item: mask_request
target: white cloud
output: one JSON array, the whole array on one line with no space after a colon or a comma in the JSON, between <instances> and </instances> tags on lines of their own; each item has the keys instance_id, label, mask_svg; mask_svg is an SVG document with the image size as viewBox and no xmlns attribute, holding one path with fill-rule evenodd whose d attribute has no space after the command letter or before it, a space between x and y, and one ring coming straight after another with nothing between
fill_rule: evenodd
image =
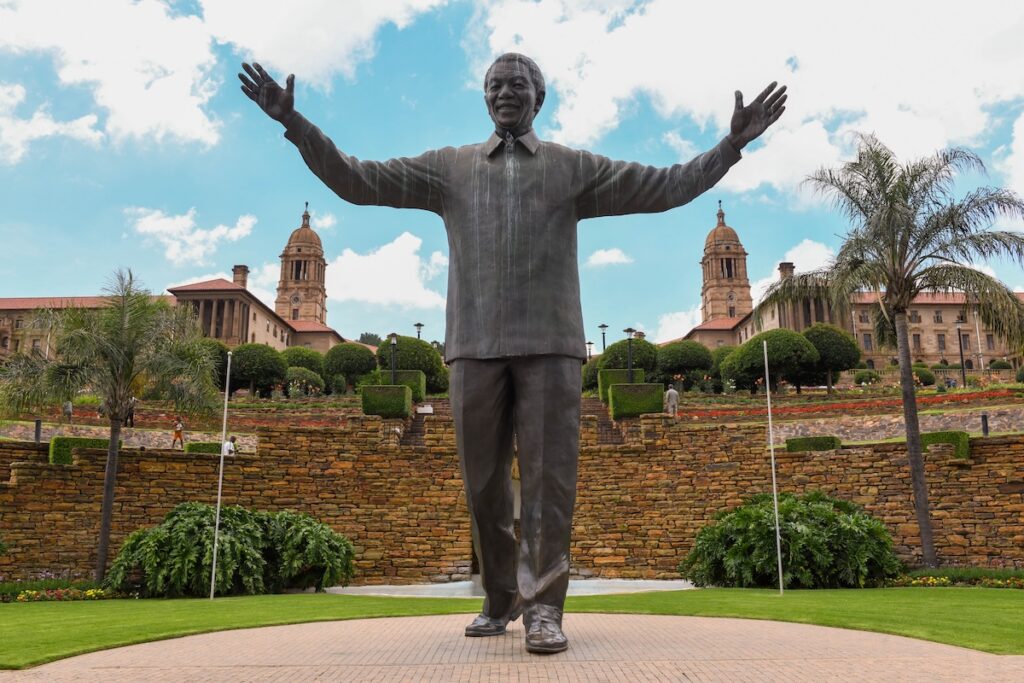
<instances>
[{"instance_id":1,"label":"white cloud","mask_svg":"<svg viewBox=\"0 0 1024 683\"><path fill-rule=\"evenodd\" d=\"M444 0L309 0L254 2L250 0L200 0L206 26L219 42L232 43L247 60L256 60L282 82L286 73L296 73L299 84L312 84L325 89L336 74L352 78L358 63L373 56L375 49L374 37L379 29L390 22L400 29L411 23L419 14L444 4Z\"/></svg>"},{"instance_id":2,"label":"white cloud","mask_svg":"<svg viewBox=\"0 0 1024 683\"><path fill-rule=\"evenodd\" d=\"M772 273L756 281L751 284L751 295L755 305L762 299L769 286L778 279L778 265L783 262L790 262L794 264L795 272L806 272L825 267L835 256L834 249L824 244L809 239L805 239L785 253L784 258L777 262Z\"/></svg>"},{"instance_id":3,"label":"white cloud","mask_svg":"<svg viewBox=\"0 0 1024 683\"><path fill-rule=\"evenodd\" d=\"M222 271L217 271L190 277L175 281L166 285L165 290L169 290L177 287L200 282L204 282L216 279L224 279L228 281L232 281L232 274Z\"/></svg>"},{"instance_id":4,"label":"white cloud","mask_svg":"<svg viewBox=\"0 0 1024 683\"><path fill-rule=\"evenodd\" d=\"M668 313L659 316L658 328L654 336L655 343L661 343L680 338L701 323L702 318L699 304L688 310Z\"/></svg>"},{"instance_id":5,"label":"white cloud","mask_svg":"<svg viewBox=\"0 0 1024 683\"><path fill-rule=\"evenodd\" d=\"M1003 153L996 163L996 168L1003 174L1007 188L1013 190L1020 196L1024 196L1024 113L1021 113L1014 123L1012 131L1012 138L1009 146L1003 149ZM1020 218L1004 218L999 221L999 228L1024 231L1024 217Z\"/></svg>"},{"instance_id":6,"label":"white cloud","mask_svg":"<svg viewBox=\"0 0 1024 683\"><path fill-rule=\"evenodd\" d=\"M547 134L566 145L589 145L619 125L645 98L659 115L674 122L685 118L719 136L727 132L735 88L742 90L748 103L766 83L776 79L788 85L791 97L763 152L755 145L743 152L748 158L726 177L726 186L739 192L766 185L788 191L808 173L850 151L851 131L874 132L901 157L923 155L950 144L981 144L997 113L994 106L1024 99L1024 51L1018 46L1024 15L1015 5L969 10L956 0L929 3L927 30L922 27L919 7L913 3L867 0L854 12L844 12L827 3L803 3L781 14L778 6L762 2L684 3L673 0L624 1L496 0L479 13L479 28L487 38L469 46L479 75L494 55L512 49L535 57L559 97L558 107L541 121L551 123ZM836 47L886 45L886 49L840 49Z\"/></svg>"},{"instance_id":7,"label":"white cloud","mask_svg":"<svg viewBox=\"0 0 1024 683\"><path fill-rule=\"evenodd\" d=\"M125 210L125 214L132 220L132 228L138 234L154 240L164 247L166 258L175 265L202 265L207 263L207 258L216 252L219 241L234 242L249 235L257 219L249 214L241 215L234 226L219 225L206 229L198 227L196 223L196 211L193 207L184 215L169 215L160 210L141 207L132 207Z\"/></svg>"},{"instance_id":8,"label":"white cloud","mask_svg":"<svg viewBox=\"0 0 1024 683\"><path fill-rule=\"evenodd\" d=\"M266 262L261 265L252 268L248 276L247 289L267 306L274 310L277 294L277 287L279 283L281 267L280 262Z\"/></svg>"},{"instance_id":9,"label":"white cloud","mask_svg":"<svg viewBox=\"0 0 1024 683\"><path fill-rule=\"evenodd\" d=\"M393 241L365 254L359 254L347 248L329 264L326 273L326 284L329 299L340 301L350 301L382 305L395 305L406 308L444 308L445 300L441 294L428 287L428 282L443 272L449 261L441 252L434 252L425 260L419 253L423 239L405 231Z\"/></svg>"},{"instance_id":10,"label":"white cloud","mask_svg":"<svg viewBox=\"0 0 1024 683\"><path fill-rule=\"evenodd\" d=\"M152 0L95 0L89 3L72 0L12 0L0 4L0 51L50 53L62 85L91 87L96 105L107 113L104 129L115 140L149 137L159 140L170 138L209 145L218 142L220 125L205 109L217 86L211 75L215 60L209 32L198 17L176 15L169 3Z\"/></svg>"},{"instance_id":11,"label":"white cloud","mask_svg":"<svg viewBox=\"0 0 1024 683\"><path fill-rule=\"evenodd\" d=\"M19 84L8 84L0 83L0 162L12 165L18 163L28 151L30 143L36 140L53 136L63 136L91 143L98 143L104 135L95 128L98 118L94 115L86 115L70 121L60 122L55 120L44 107L37 109L30 118L18 118L15 114L15 110L25 99L26 93L24 87Z\"/></svg>"},{"instance_id":12,"label":"white cloud","mask_svg":"<svg viewBox=\"0 0 1024 683\"><path fill-rule=\"evenodd\" d=\"M331 213L318 214L316 211L311 214L311 225L315 230L323 232L331 232L337 223L337 219L335 215Z\"/></svg>"},{"instance_id":13,"label":"white cloud","mask_svg":"<svg viewBox=\"0 0 1024 683\"><path fill-rule=\"evenodd\" d=\"M633 259L618 248L612 248L608 249L599 249L592 253L587 259L586 264L589 267L598 267L617 264L628 264L633 262Z\"/></svg>"},{"instance_id":14,"label":"white cloud","mask_svg":"<svg viewBox=\"0 0 1024 683\"><path fill-rule=\"evenodd\" d=\"M677 131L667 131L662 138L663 142L676 152L681 162L689 161L695 157L700 151L694 143L681 137Z\"/></svg>"}]
</instances>

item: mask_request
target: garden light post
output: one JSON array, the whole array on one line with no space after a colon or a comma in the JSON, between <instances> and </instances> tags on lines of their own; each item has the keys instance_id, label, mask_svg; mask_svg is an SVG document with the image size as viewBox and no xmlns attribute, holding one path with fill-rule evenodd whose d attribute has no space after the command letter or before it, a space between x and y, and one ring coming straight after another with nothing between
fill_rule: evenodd
<instances>
[{"instance_id":1,"label":"garden light post","mask_svg":"<svg viewBox=\"0 0 1024 683\"><path fill-rule=\"evenodd\" d=\"M956 327L958 339L961 375L962 382L961 386L966 388L966 370L964 364L963 341L961 330L962 323L959 318L956 322Z\"/></svg>"},{"instance_id":2,"label":"garden light post","mask_svg":"<svg viewBox=\"0 0 1024 683\"><path fill-rule=\"evenodd\" d=\"M632 328L627 328L623 331L627 334L627 382L631 384L633 383L633 372L632 349L633 338L636 330Z\"/></svg>"},{"instance_id":3,"label":"garden light post","mask_svg":"<svg viewBox=\"0 0 1024 683\"><path fill-rule=\"evenodd\" d=\"M391 381L392 385L397 385L396 374L396 352L398 336L397 333L392 332L389 336L391 351Z\"/></svg>"},{"instance_id":4,"label":"garden light post","mask_svg":"<svg viewBox=\"0 0 1024 683\"><path fill-rule=\"evenodd\" d=\"M602 353L604 353L606 349L606 331L609 326L603 323L598 326L601 331L602 343Z\"/></svg>"},{"instance_id":5,"label":"garden light post","mask_svg":"<svg viewBox=\"0 0 1024 683\"><path fill-rule=\"evenodd\" d=\"M592 350L594 345L592 341L588 341L586 342L587 350L587 358L589 362L592 358Z\"/></svg>"},{"instance_id":6,"label":"garden light post","mask_svg":"<svg viewBox=\"0 0 1024 683\"><path fill-rule=\"evenodd\" d=\"M216 575L218 543L219 537L219 522L222 494L222 489L224 466L224 445L227 440L226 431L228 401L230 394L230 379L232 352L230 350L227 355L224 396L224 401L219 469L217 498L211 572L210 591L210 599L214 600Z\"/></svg>"},{"instance_id":7,"label":"garden light post","mask_svg":"<svg viewBox=\"0 0 1024 683\"><path fill-rule=\"evenodd\" d=\"M425 324L418 322L413 325L416 329L417 333L417 339L421 339L421 331Z\"/></svg>"}]
</instances>

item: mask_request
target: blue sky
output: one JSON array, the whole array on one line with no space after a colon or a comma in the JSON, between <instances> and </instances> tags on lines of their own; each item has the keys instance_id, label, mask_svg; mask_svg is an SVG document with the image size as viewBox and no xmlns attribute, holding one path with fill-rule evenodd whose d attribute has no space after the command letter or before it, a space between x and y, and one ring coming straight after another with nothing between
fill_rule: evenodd
<instances>
[{"instance_id":1,"label":"blue sky","mask_svg":"<svg viewBox=\"0 0 1024 683\"><path fill-rule=\"evenodd\" d=\"M608 323L612 341L631 325L660 340L681 336L699 320L700 254L720 199L747 250L750 279L764 286L781 260L794 260L799 271L823 265L846 228L841 217L799 183L811 170L850 157L854 132L874 132L904 158L952 145L967 145L985 160L990 176L963 181L1004 185L1024 194L1024 12L1015 2L930 3L927 27L911 4L866 2L856 14L820 3L725 3L719 8L673 0L564 2L400 0L385 2L195 0L191 2L0 0L0 291L0 296L97 294L116 267L131 267L152 290L229 273L233 264L249 264L253 291L273 299L279 254L308 200L328 257L329 324L351 338L364 331L413 333L413 322L423 322L427 339L443 339L447 247L442 222L430 213L346 205L314 179L280 129L239 92L235 75L240 60L255 58L277 75L297 74L297 107L353 156L381 159L483 140L491 131L479 87L483 71L496 54L512 49L534 56L548 79L548 99L535 125L542 137L614 157L667 166L715 145L725 131L736 88L751 98L771 79L789 84L791 95L786 115L714 189L689 205L664 214L584 221L578 229L584 321L592 341L599 342L598 323ZM1019 264L981 263L1017 289L1024 288Z\"/></svg>"}]
</instances>

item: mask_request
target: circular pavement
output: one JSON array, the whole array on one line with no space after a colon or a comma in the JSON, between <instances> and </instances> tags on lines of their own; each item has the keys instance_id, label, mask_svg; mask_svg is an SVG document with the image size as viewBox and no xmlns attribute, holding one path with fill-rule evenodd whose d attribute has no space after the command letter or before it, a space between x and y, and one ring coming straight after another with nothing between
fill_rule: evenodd
<instances>
[{"instance_id":1,"label":"circular pavement","mask_svg":"<svg viewBox=\"0 0 1024 683\"><path fill-rule=\"evenodd\" d=\"M686 681L1024 681L1024 656L1001 656L896 636L790 623L720 618L594 614L568 614L564 622L571 649L558 655L536 656L525 652L522 625L518 622L502 637L464 638L461 631L472 615L393 618L326 622L219 632L148 643L78 656L19 672L0 673L0 683L27 681L355 681L519 682Z\"/></svg>"}]
</instances>

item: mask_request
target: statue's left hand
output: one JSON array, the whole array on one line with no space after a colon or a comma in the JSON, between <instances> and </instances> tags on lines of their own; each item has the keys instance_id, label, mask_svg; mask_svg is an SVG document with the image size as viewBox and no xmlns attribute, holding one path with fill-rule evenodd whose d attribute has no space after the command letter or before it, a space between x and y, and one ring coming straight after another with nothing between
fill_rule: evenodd
<instances>
[{"instance_id":1,"label":"statue's left hand","mask_svg":"<svg viewBox=\"0 0 1024 683\"><path fill-rule=\"evenodd\" d=\"M785 85L777 89L777 82L772 82L746 107L743 103L743 94L739 91L735 91L735 107L731 122L731 129L727 138L736 149L740 150L750 142L758 137L781 116L785 109L784 105L788 97Z\"/></svg>"}]
</instances>

